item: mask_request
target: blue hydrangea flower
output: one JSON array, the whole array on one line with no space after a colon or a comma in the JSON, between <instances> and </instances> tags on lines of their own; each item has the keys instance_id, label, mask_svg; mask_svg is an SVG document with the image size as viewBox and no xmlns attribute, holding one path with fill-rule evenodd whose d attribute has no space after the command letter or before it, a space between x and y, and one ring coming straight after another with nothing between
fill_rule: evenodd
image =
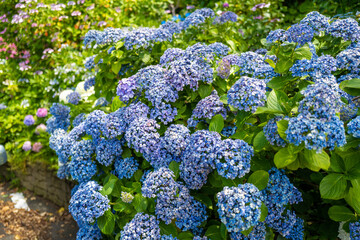
<instances>
[{"instance_id":1,"label":"blue hydrangea flower","mask_svg":"<svg viewBox=\"0 0 360 240\"><path fill-rule=\"evenodd\" d=\"M88 224L83 224L80 226L76 236L76 240L98 240L102 239L102 237L101 232L97 224L95 223L94 225Z\"/></svg>"},{"instance_id":2,"label":"blue hydrangea flower","mask_svg":"<svg viewBox=\"0 0 360 240\"><path fill-rule=\"evenodd\" d=\"M132 76L128 78L124 78L119 81L117 88L117 92L116 92L119 97L120 100L124 102L126 102L133 98L135 96L135 92L134 92L138 87L135 77L135 75Z\"/></svg>"},{"instance_id":3,"label":"blue hydrangea flower","mask_svg":"<svg viewBox=\"0 0 360 240\"><path fill-rule=\"evenodd\" d=\"M160 136L157 131L160 127L155 120L146 118L137 118L131 123L127 129L125 134L125 138L128 144L128 146L145 155L149 155L157 149L159 144Z\"/></svg>"},{"instance_id":4,"label":"blue hydrangea flower","mask_svg":"<svg viewBox=\"0 0 360 240\"><path fill-rule=\"evenodd\" d=\"M240 232L231 232L230 235L231 239L234 240L265 240L266 234L266 227L264 223L262 222L258 222L254 227L250 233L250 234L246 236L244 235Z\"/></svg>"},{"instance_id":5,"label":"blue hydrangea flower","mask_svg":"<svg viewBox=\"0 0 360 240\"><path fill-rule=\"evenodd\" d=\"M212 132L205 130L201 130L196 132L190 136L189 143L183 152L181 157L182 161L180 165L180 175L186 184L190 189L199 189L205 184L207 179L207 175L212 171L212 168L215 168L215 162L214 164L216 149L221 145L221 139L220 135L216 132Z\"/></svg>"},{"instance_id":6,"label":"blue hydrangea flower","mask_svg":"<svg viewBox=\"0 0 360 240\"><path fill-rule=\"evenodd\" d=\"M254 113L259 106L264 106L266 99L266 94L265 96L266 89L266 85L264 81L259 79L246 77L241 77L230 89L227 94L228 98L228 104L240 110L250 111Z\"/></svg>"},{"instance_id":7,"label":"blue hydrangea flower","mask_svg":"<svg viewBox=\"0 0 360 240\"><path fill-rule=\"evenodd\" d=\"M167 30L171 33L170 34L180 33L181 32L181 28L180 28L179 24L173 21L167 21L167 22L161 25L160 28L162 28Z\"/></svg>"},{"instance_id":8,"label":"blue hydrangea flower","mask_svg":"<svg viewBox=\"0 0 360 240\"><path fill-rule=\"evenodd\" d=\"M30 126L34 124L35 122L35 120L33 116L31 115L26 115L24 119L24 124L28 126Z\"/></svg>"},{"instance_id":9,"label":"blue hydrangea flower","mask_svg":"<svg viewBox=\"0 0 360 240\"><path fill-rule=\"evenodd\" d=\"M227 111L225 107L224 106L223 102L221 102L216 90L215 90L207 97L206 97L198 102L190 117L187 122L188 123L188 127L195 127L199 121L203 119L207 119L211 120L215 115L220 114L222 115L225 120L227 116Z\"/></svg>"},{"instance_id":10,"label":"blue hydrangea flower","mask_svg":"<svg viewBox=\"0 0 360 240\"><path fill-rule=\"evenodd\" d=\"M242 140L238 139L232 140L234 139L227 139L223 140L217 150L216 155L215 163L218 174L226 178L232 179L239 178L243 177L246 173L250 172L250 162L251 158L254 154L254 149Z\"/></svg>"},{"instance_id":11,"label":"blue hydrangea flower","mask_svg":"<svg viewBox=\"0 0 360 240\"><path fill-rule=\"evenodd\" d=\"M77 92L75 91L71 93L66 96L66 100L70 103L76 105L78 104L81 99L81 95Z\"/></svg>"},{"instance_id":12,"label":"blue hydrangea flower","mask_svg":"<svg viewBox=\"0 0 360 240\"><path fill-rule=\"evenodd\" d=\"M215 16L215 12L212 9L208 8L200 8L202 9L198 9L194 11L194 13L199 14L205 17L206 18L212 18Z\"/></svg>"},{"instance_id":13,"label":"blue hydrangea flower","mask_svg":"<svg viewBox=\"0 0 360 240\"><path fill-rule=\"evenodd\" d=\"M177 59L178 59L184 56L185 52L184 50L177 48L168 48L163 54L160 58L160 63L161 65L165 65L170 63Z\"/></svg>"},{"instance_id":14,"label":"blue hydrangea flower","mask_svg":"<svg viewBox=\"0 0 360 240\"><path fill-rule=\"evenodd\" d=\"M219 76L223 79L227 79L228 78L230 74L231 66L230 61L225 58L222 59L222 60L218 62L218 66L216 70L218 75Z\"/></svg>"},{"instance_id":15,"label":"blue hydrangea flower","mask_svg":"<svg viewBox=\"0 0 360 240\"><path fill-rule=\"evenodd\" d=\"M312 40L314 35L314 31L312 27L306 24L300 23L299 23L291 26L285 33L286 37L289 42L293 42L297 43L301 46L308 42L312 42L310 41Z\"/></svg>"},{"instance_id":16,"label":"blue hydrangea flower","mask_svg":"<svg viewBox=\"0 0 360 240\"><path fill-rule=\"evenodd\" d=\"M309 85L306 89L300 92L304 95L304 99L299 102L299 107L298 111L305 115L310 114L319 118L326 118L328 119L332 117L338 112L340 111L340 108L343 103L342 103L339 92L334 90L326 84L320 83L315 83L314 85Z\"/></svg>"},{"instance_id":17,"label":"blue hydrangea flower","mask_svg":"<svg viewBox=\"0 0 360 240\"><path fill-rule=\"evenodd\" d=\"M82 141L75 142L72 146L70 150L71 159L79 161L91 158L91 157L95 150L95 146L92 140L80 140Z\"/></svg>"},{"instance_id":18,"label":"blue hydrangea flower","mask_svg":"<svg viewBox=\"0 0 360 240\"><path fill-rule=\"evenodd\" d=\"M89 30L85 35L83 42L84 45L87 46L89 45L94 41L98 43L99 42L101 38L103 33L101 31L95 30Z\"/></svg>"},{"instance_id":19,"label":"blue hydrangea flower","mask_svg":"<svg viewBox=\"0 0 360 240\"><path fill-rule=\"evenodd\" d=\"M230 11L226 11L228 12L224 12L221 16L216 17L213 23L214 24L223 24L229 21L236 22L237 22L238 15L235 13Z\"/></svg>"},{"instance_id":20,"label":"blue hydrangea flower","mask_svg":"<svg viewBox=\"0 0 360 240\"><path fill-rule=\"evenodd\" d=\"M121 141L115 138L109 140L102 138L101 137L99 141L97 141L95 153L96 155L96 160L101 164L105 166L110 166L116 157L121 156L122 152L122 146Z\"/></svg>"},{"instance_id":21,"label":"blue hydrangea flower","mask_svg":"<svg viewBox=\"0 0 360 240\"><path fill-rule=\"evenodd\" d=\"M291 212L290 210L287 210L285 215L280 215L274 218L268 218L270 216L277 216L270 213L273 210L269 210L270 214L268 216L266 222L268 226L272 228L276 231L280 233L281 235L287 239L296 240L300 240L304 239L304 228L303 223L304 225L304 220L296 216L295 212Z\"/></svg>"},{"instance_id":22,"label":"blue hydrangea flower","mask_svg":"<svg viewBox=\"0 0 360 240\"><path fill-rule=\"evenodd\" d=\"M69 165L69 171L72 178L80 183L88 181L95 175L97 171L97 167L95 163L90 159L85 159L81 160L72 160Z\"/></svg>"},{"instance_id":23,"label":"blue hydrangea flower","mask_svg":"<svg viewBox=\"0 0 360 240\"><path fill-rule=\"evenodd\" d=\"M174 174L170 169L166 168L160 168L152 172L150 172L147 176L144 182L143 181L142 192L143 196L150 198L153 198L161 196L175 196L178 188L176 183L174 179L175 178Z\"/></svg>"},{"instance_id":24,"label":"blue hydrangea flower","mask_svg":"<svg viewBox=\"0 0 360 240\"><path fill-rule=\"evenodd\" d=\"M228 46L224 44L219 42L216 42L209 45L208 44L208 48L210 48L215 56L219 58L226 56L231 50Z\"/></svg>"},{"instance_id":25,"label":"blue hydrangea flower","mask_svg":"<svg viewBox=\"0 0 360 240\"><path fill-rule=\"evenodd\" d=\"M338 65L340 69L345 69L351 71L351 73L356 74L360 74L360 48L356 48L352 49L347 49L339 53L336 58Z\"/></svg>"},{"instance_id":26,"label":"blue hydrangea flower","mask_svg":"<svg viewBox=\"0 0 360 240\"><path fill-rule=\"evenodd\" d=\"M350 232L350 239L352 240L356 240L360 239L360 222L358 221L359 222L354 222L349 224Z\"/></svg>"},{"instance_id":27,"label":"blue hydrangea flower","mask_svg":"<svg viewBox=\"0 0 360 240\"><path fill-rule=\"evenodd\" d=\"M296 117L290 118L288 128L285 132L287 136L287 140L291 143L297 146L304 142L307 149L320 151L328 146L332 149L336 146L340 147L346 144L344 125L337 116L330 119L323 119L323 120L312 117L306 116L300 114Z\"/></svg>"},{"instance_id":28,"label":"blue hydrangea flower","mask_svg":"<svg viewBox=\"0 0 360 240\"><path fill-rule=\"evenodd\" d=\"M257 224L260 218L261 210L260 210L262 202L261 203L262 197L260 192L253 184L248 183L244 184L241 184L236 187L225 187L222 191L217 194L218 204L217 202L219 217L222 223L224 223L226 227L229 232L240 232L248 229L253 226Z\"/></svg>"},{"instance_id":29,"label":"blue hydrangea flower","mask_svg":"<svg viewBox=\"0 0 360 240\"><path fill-rule=\"evenodd\" d=\"M101 127L101 123L105 117L106 115L103 111L99 110L95 110L88 115L84 122L84 128L86 129L86 133L92 136L94 138L92 139L97 139L100 137L101 133L100 131Z\"/></svg>"},{"instance_id":30,"label":"blue hydrangea flower","mask_svg":"<svg viewBox=\"0 0 360 240\"><path fill-rule=\"evenodd\" d=\"M99 191L103 188L100 185L93 181L89 181L80 185L78 189L71 198L69 206L69 211L73 217L78 223L80 225L88 223L89 224L93 223L96 219L104 214L110 207L109 202L110 202L107 196L103 196Z\"/></svg>"},{"instance_id":31,"label":"blue hydrangea flower","mask_svg":"<svg viewBox=\"0 0 360 240\"><path fill-rule=\"evenodd\" d=\"M130 179L138 169L139 164L136 159L132 157L123 159L122 157L117 157L115 160L114 169L115 167L114 174L120 179L121 179L125 178Z\"/></svg>"},{"instance_id":32,"label":"blue hydrangea flower","mask_svg":"<svg viewBox=\"0 0 360 240\"><path fill-rule=\"evenodd\" d=\"M57 103L53 103L53 104L50 109L50 114L52 114L55 118L60 119L65 119L69 118L70 114L70 108L61 104Z\"/></svg>"},{"instance_id":33,"label":"blue hydrangea flower","mask_svg":"<svg viewBox=\"0 0 360 240\"><path fill-rule=\"evenodd\" d=\"M285 41L287 37L285 33L286 31L282 29L276 29L278 30L270 31L270 32L266 38L266 41L271 43L272 42L281 41Z\"/></svg>"},{"instance_id":34,"label":"blue hydrangea flower","mask_svg":"<svg viewBox=\"0 0 360 240\"><path fill-rule=\"evenodd\" d=\"M56 130L59 129L67 130L70 125L70 119L62 119L56 118L53 116L46 121L46 127L47 127L46 131L51 134Z\"/></svg>"},{"instance_id":35,"label":"blue hydrangea flower","mask_svg":"<svg viewBox=\"0 0 360 240\"><path fill-rule=\"evenodd\" d=\"M148 106L141 102L133 102L122 110L119 109L118 112L124 122L125 122L127 128L127 126L128 126L138 118L147 118L148 115L150 110ZM123 111L123 113L120 112Z\"/></svg>"},{"instance_id":36,"label":"blue hydrangea flower","mask_svg":"<svg viewBox=\"0 0 360 240\"><path fill-rule=\"evenodd\" d=\"M81 113L77 115L74 119L72 123L74 127L78 126L86 119L85 114L86 113Z\"/></svg>"},{"instance_id":37,"label":"blue hydrangea flower","mask_svg":"<svg viewBox=\"0 0 360 240\"><path fill-rule=\"evenodd\" d=\"M286 142L282 139L278 133L277 121L282 120L282 117L277 117L270 119L266 125L264 126L263 131L266 138L271 145L281 146L284 147L286 146Z\"/></svg>"},{"instance_id":38,"label":"blue hydrangea flower","mask_svg":"<svg viewBox=\"0 0 360 240\"><path fill-rule=\"evenodd\" d=\"M89 77L91 78L87 78L84 83L84 90L86 91L91 90L89 89L93 86L95 86L95 77Z\"/></svg>"},{"instance_id":39,"label":"blue hydrangea flower","mask_svg":"<svg viewBox=\"0 0 360 240\"><path fill-rule=\"evenodd\" d=\"M162 138L161 145L165 148L168 153L174 156L174 160L176 160L180 157L182 153L189 143L190 134L190 130L186 127L184 125L178 124L171 124L167 129L164 134Z\"/></svg>"},{"instance_id":40,"label":"blue hydrangea flower","mask_svg":"<svg viewBox=\"0 0 360 240\"><path fill-rule=\"evenodd\" d=\"M177 227L183 230L184 231L196 229L198 227L205 221L206 221L208 217L206 214L206 209L205 205L195 200L191 197L187 202L186 200L186 204L179 208L178 217L175 223Z\"/></svg>"},{"instance_id":41,"label":"blue hydrangea flower","mask_svg":"<svg viewBox=\"0 0 360 240\"><path fill-rule=\"evenodd\" d=\"M104 29L104 30L100 36L97 41L98 44L104 44L115 43L119 41L123 38L125 34L124 33L121 29L108 27L109 28Z\"/></svg>"},{"instance_id":42,"label":"blue hydrangea flower","mask_svg":"<svg viewBox=\"0 0 360 240\"><path fill-rule=\"evenodd\" d=\"M338 19L332 22L326 31L328 35L329 34L335 37L340 37L347 41L349 40L353 42L358 41L360 38L360 30L358 22L354 19L350 18L345 18L347 19Z\"/></svg>"},{"instance_id":43,"label":"blue hydrangea flower","mask_svg":"<svg viewBox=\"0 0 360 240\"><path fill-rule=\"evenodd\" d=\"M183 30L189 28L191 26L195 26L195 27L199 25L200 24L204 23L206 18L202 15L194 12L195 13L190 14L180 25Z\"/></svg>"},{"instance_id":44,"label":"blue hydrangea flower","mask_svg":"<svg viewBox=\"0 0 360 240\"><path fill-rule=\"evenodd\" d=\"M264 60L265 60L263 55L252 52L251 51L247 52L241 53L240 57L237 58L235 63L234 64L240 67L240 70L236 73L241 75L252 74L254 73L256 69L264 65L265 64Z\"/></svg>"},{"instance_id":45,"label":"blue hydrangea flower","mask_svg":"<svg viewBox=\"0 0 360 240\"><path fill-rule=\"evenodd\" d=\"M313 29L317 35L320 31L324 31L331 25L329 24L330 18L327 17L323 15L316 11L314 11L309 13L308 13L305 18L304 18L299 22L302 24L306 24L313 28Z\"/></svg>"},{"instance_id":46,"label":"blue hydrangea flower","mask_svg":"<svg viewBox=\"0 0 360 240\"><path fill-rule=\"evenodd\" d=\"M229 137L235 134L237 129L237 127L235 126L226 126L228 127L224 127L221 132L221 134L228 138Z\"/></svg>"},{"instance_id":47,"label":"blue hydrangea flower","mask_svg":"<svg viewBox=\"0 0 360 240\"><path fill-rule=\"evenodd\" d=\"M160 239L160 232L159 221L153 216L143 213L137 213L134 217L130 222L126 224L121 232L121 236L120 239L123 240L144 239L152 239L157 240L155 239Z\"/></svg>"},{"instance_id":48,"label":"blue hydrangea flower","mask_svg":"<svg viewBox=\"0 0 360 240\"><path fill-rule=\"evenodd\" d=\"M352 135L357 138L360 138L360 116L355 117L357 118L351 120L348 124L347 127L348 125L348 133Z\"/></svg>"}]
</instances>

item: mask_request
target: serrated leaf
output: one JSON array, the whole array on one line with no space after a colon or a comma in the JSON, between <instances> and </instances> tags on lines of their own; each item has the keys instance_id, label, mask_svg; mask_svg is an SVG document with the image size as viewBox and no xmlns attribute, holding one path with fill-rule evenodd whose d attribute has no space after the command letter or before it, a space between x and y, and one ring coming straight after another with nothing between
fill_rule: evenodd
<instances>
[{"instance_id":1,"label":"serrated leaf","mask_svg":"<svg viewBox=\"0 0 360 240\"><path fill-rule=\"evenodd\" d=\"M104 215L97 218L97 224L102 233L108 235L112 234L115 226L115 217L111 211L112 210L107 210L104 214Z\"/></svg>"},{"instance_id":2,"label":"serrated leaf","mask_svg":"<svg viewBox=\"0 0 360 240\"><path fill-rule=\"evenodd\" d=\"M275 154L274 158L274 162L277 168L283 168L289 165L294 162L297 158L297 154L290 152L288 148L282 148Z\"/></svg>"},{"instance_id":3,"label":"serrated leaf","mask_svg":"<svg viewBox=\"0 0 360 240\"><path fill-rule=\"evenodd\" d=\"M320 169L327 170L330 166L330 159L327 153L323 150L319 153L316 152L316 150L312 150L304 149L303 156L304 154L304 159L305 161L303 162L306 167L313 171L319 171Z\"/></svg>"},{"instance_id":4,"label":"serrated leaf","mask_svg":"<svg viewBox=\"0 0 360 240\"><path fill-rule=\"evenodd\" d=\"M322 198L326 199L330 199L337 200L343 198L345 195L345 191L347 187L347 182L345 178L344 179L344 175L335 173L332 173L323 178L320 184L320 193Z\"/></svg>"},{"instance_id":5,"label":"serrated leaf","mask_svg":"<svg viewBox=\"0 0 360 240\"><path fill-rule=\"evenodd\" d=\"M344 206L333 206L329 208L328 212L330 219L331 219L338 222L353 220L356 220L356 218L354 214L351 210Z\"/></svg>"}]
</instances>

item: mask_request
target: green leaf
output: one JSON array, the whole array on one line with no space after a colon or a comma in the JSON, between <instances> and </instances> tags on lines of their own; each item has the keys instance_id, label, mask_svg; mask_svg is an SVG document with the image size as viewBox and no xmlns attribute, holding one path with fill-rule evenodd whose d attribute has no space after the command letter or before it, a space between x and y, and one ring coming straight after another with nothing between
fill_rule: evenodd
<instances>
[{"instance_id":1,"label":"green leaf","mask_svg":"<svg viewBox=\"0 0 360 240\"><path fill-rule=\"evenodd\" d=\"M274 158L274 162L277 168L283 168L289 165L294 162L297 158L297 154L291 153L288 148L282 148L275 154Z\"/></svg>"},{"instance_id":2,"label":"green leaf","mask_svg":"<svg viewBox=\"0 0 360 240\"><path fill-rule=\"evenodd\" d=\"M207 207L211 210L213 209L213 204L211 198L207 195L200 193L198 193L194 195L194 198L199 201L203 203Z\"/></svg>"},{"instance_id":3,"label":"green leaf","mask_svg":"<svg viewBox=\"0 0 360 240\"><path fill-rule=\"evenodd\" d=\"M119 98L119 96L116 96L113 100L111 106L111 111L113 112L119 109L123 104Z\"/></svg>"},{"instance_id":4,"label":"green leaf","mask_svg":"<svg viewBox=\"0 0 360 240\"><path fill-rule=\"evenodd\" d=\"M220 232L222 239L226 240L227 238L228 232L226 227L224 223L221 223L220 230Z\"/></svg>"},{"instance_id":5,"label":"green leaf","mask_svg":"<svg viewBox=\"0 0 360 240\"><path fill-rule=\"evenodd\" d=\"M115 185L119 179L115 176L111 174L108 181L106 183L100 192L104 195L109 195L111 194L113 190Z\"/></svg>"},{"instance_id":6,"label":"green leaf","mask_svg":"<svg viewBox=\"0 0 360 240\"><path fill-rule=\"evenodd\" d=\"M222 239L220 231L220 226L216 225L210 225L212 226L208 227L207 232L206 230L205 237L206 235L209 239L214 240L220 240Z\"/></svg>"},{"instance_id":7,"label":"green leaf","mask_svg":"<svg viewBox=\"0 0 360 240\"><path fill-rule=\"evenodd\" d=\"M212 119L210 123L209 128L210 131L214 131L220 133L222 130L224 126L224 120L222 115L220 114L216 114L218 115L215 115Z\"/></svg>"},{"instance_id":8,"label":"green leaf","mask_svg":"<svg viewBox=\"0 0 360 240\"><path fill-rule=\"evenodd\" d=\"M212 86L210 85L204 84L200 86L199 89L199 94L201 98L204 98L210 95L212 91Z\"/></svg>"},{"instance_id":9,"label":"green leaf","mask_svg":"<svg viewBox=\"0 0 360 240\"><path fill-rule=\"evenodd\" d=\"M267 104L268 108L276 110L281 113L283 112L283 110L277 98L276 91L274 90L272 90L268 96L267 99Z\"/></svg>"},{"instance_id":10,"label":"green leaf","mask_svg":"<svg viewBox=\"0 0 360 240\"><path fill-rule=\"evenodd\" d=\"M97 222L98 226L102 233L108 235L112 234L115 226L115 217L111 211L111 209L110 209L106 211L103 216L100 216L97 220Z\"/></svg>"},{"instance_id":11,"label":"green leaf","mask_svg":"<svg viewBox=\"0 0 360 240\"><path fill-rule=\"evenodd\" d=\"M266 113L272 114L276 114L283 113L283 111L282 110L278 110L265 107L258 107L255 113L254 114L256 115Z\"/></svg>"},{"instance_id":12,"label":"green leaf","mask_svg":"<svg viewBox=\"0 0 360 240\"><path fill-rule=\"evenodd\" d=\"M148 53L144 53L141 59L146 65L151 59L151 55Z\"/></svg>"},{"instance_id":13,"label":"green leaf","mask_svg":"<svg viewBox=\"0 0 360 240\"><path fill-rule=\"evenodd\" d=\"M275 72L280 73L284 73L288 71L293 64L292 60L289 58L282 58L280 59L279 59L277 63L275 68Z\"/></svg>"},{"instance_id":14,"label":"green leaf","mask_svg":"<svg viewBox=\"0 0 360 240\"><path fill-rule=\"evenodd\" d=\"M330 219L339 222L343 221L356 220L356 218L354 214L351 210L346 207L342 206L337 206L337 205L329 208L328 212Z\"/></svg>"},{"instance_id":15,"label":"green leaf","mask_svg":"<svg viewBox=\"0 0 360 240\"><path fill-rule=\"evenodd\" d=\"M285 140L286 139L286 135L285 131L287 130L288 126L288 120L279 120L281 121L277 121L277 124L276 122L278 129L279 130L277 130L281 138Z\"/></svg>"},{"instance_id":16,"label":"green leaf","mask_svg":"<svg viewBox=\"0 0 360 240\"><path fill-rule=\"evenodd\" d=\"M139 169L135 172L134 177L137 182L139 182L141 180L143 173L144 172L140 169Z\"/></svg>"},{"instance_id":17,"label":"green leaf","mask_svg":"<svg viewBox=\"0 0 360 240\"><path fill-rule=\"evenodd\" d=\"M360 214L360 180L351 180L352 188L351 186L346 196L345 197L346 202L358 213L356 214Z\"/></svg>"},{"instance_id":18,"label":"green leaf","mask_svg":"<svg viewBox=\"0 0 360 240\"><path fill-rule=\"evenodd\" d=\"M269 65L273 68L275 68L275 64L273 60L271 59L266 59L265 62L269 63Z\"/></svg>"},{"instance_id":19,"label":"green leaf","mask_svg":"<svg viewBox=\"0 0 360 240\"><path fill-rule=\"evenodd\" d=\"M220 101L225 104L228 104L228 98L227 94L225 94L220 97Z\"/></svg>"},{"instance_id":20,"label":"green leaf","mask_svg":"<svg viewBox=\"0 0 360 240\"><path fill-rule=\"evenodd\" d=\"M255 137L253 141L253 145L255 150L260 150L267 144L267 140L265 136L263 131L262 131L258 133Z\"/></svg>"},{"instance_id":21,"label":"green leaf","mask_svg":"<svg viewBox=\"0 0 360 240\"><path fill-rule=\"evenodd\" d=\"M122 200L118 201L117 201L115 205L113 207L114 210L118 212L123 212L127 207L128 209L129 204L121 201Z\"/></svg>"},{"instance_id":22,"label":"green leaf","mask_svg":"<svg viewBox=\"0 0 360 240\"><path fill-rule=\"evenodd\" d=\"M296 60L305 59L306 59L310 60L312 56L312 54L308 45L303 45L305 46L296 49L294 53L294 56Z\"/></svg>"},{"instance_id":23,"label":"green leaf","mask_svg":"<svg viewBox=\"0 0 360 240\"><path fill-rule=\"evenodd\" d=\"M360 94L360 79L354 78L356 79L346 80L340 83L340 89L341 89L349 94L353 96L359 96Z\"/></svg>"},{"instance_id":24,"label":"green leaf","mask_svg":"<svg viewBox=\"0 0 360 240\"><path fill-rule=\"evenodd\" d=\"M261 209L261 215L259 220L260 222L264 222L268 214L268 210L267 206L263 203L262 202Z\"/></svg>"},{"instance_id":25,"label":"green leaf","mask_svg":"<svg viewBox=\"0 0 360 240\"><path fill-rule=\"evenodd\" d=\"M183 232L179 233L178 238L181 239L188 240L192 240L194 236L191 232L187 231L188 232Z\"/></svg>"},{"instance_id":26,"label":"green leaf","mask_svg":"<svg viewBox=\"0 0 360 240\"><path fill-rule=\"evenodd\" d=\"M177 180L179 176L180 171L179 169L180 163L176 162L177 161L172 161L169 165L169 169L173 171L175 176L175 180Z\"/></svg>"},{"instance_id":27,"label":"green leaf","mask_svg":"<svg viewBox=\"0 0 360 240\"><path fill-rule=\"evenodd\" d=\"M267 186L269 178L269 173L266 171L262 170L258 170L251 174L247 182L250 183L251 183L256 186L259 190L263 190Z\"/></svg>"},{"instance_id":28,"label":"green leaf","mask_svg":"<svg viewBox=\"0 0 360 240\"><path fill-rule=\"evenodd\" d=\"M125 148L124 150L123 148L122 158L125 158L123 159L128 158L132 156L131 150L129 148Z\"/></svg>"},{"instance_id":29,"label":"green leaf","mask_svg":"<svg viewBox=\"0 0 360 240\"><path fill-rule=\"evenodd\" d=\"M248 229L240 232L244 235L247 236L252 232L253 228L254 227L251 227Z\"/></svg>"},{"instance_id":30,"label":"green leaf","mask_svg":"<svg viewBox=\"0 0 360 240\"><path fill-rule=\"evenodd\" d=\"M279 89L283 89L285 85L295 79L291 76L285 77L287 76L277 76L279 77L275 77L267 83L267 86L272 89L279 90Z\"/></svg>"},{"instance_id":31,"label":"green leaf","mask_svg":"<svg viewBox=\"0 0 360 240\"><path fill-rule=\"evenodd\" d=\"M335 172L342 173L345 171L345 165L343 160L339 155L334 152L331 154L330 163L330 169Z\"/></svg>"},{"instance_id":32,"label":"green leaf","mask_svg":"<svg viewBox=\"0 0 360 240\"><path fill-rule=\"evenodd\" d=\"M117 49L121 48L124 44L124 42L122 41L118 41L115 45L116 49Z\"/></svg>"},{"instance_id":33,"label":"green leaf","mask_svg":"<svg viewBox=\"0 0 360 240\"><path fill-rule=\"evenodd\" d=\"M177 234L178 236L176 225L175 227L173 223L169 224L165 224L164 222L160 222L159 227L160 225L160 231L161 235L172 235L173 237L177 237Z\"/></svg>"},{"instance_id":34,"label":"green leaf","mask_svg":"<svg viewBox=\"0 0 360 240\"><path fill-rule=\"evenodd\" d=\"M229 46L230 44L231 49L235 52L236 50L236 46L235 42L229 39L227 40L226 41L226 42Z\"/></svg>"},{"instance_id":35,"label":"green leaf","mask_svg":"<svg viewBox=\"0 0 360 240\"><path fill-rule=\"evenodd\" d=\"M143 197L139 192L138 194L136 194L132 202L132 204L137 212L144 212L146 210L148 203L147 204L147 199Z\"/></svg>"},{"instance_id":36,"label":"green leaf","mask_svg":"<svg viewBox=\"0 0 360 240\"><path fill-rule=\"evenodd\" d=\"M326 153L323 149L321 153L317 153L316 150L312 150L304 149L303 156L304 154L304 165L308 168L313 171L319 171L320 169L327 170L329 169L330 165L330 159L327 153Z\"/></svg>"},{"instance_id":37,"label":"green leaf","mask_svg":"<svg viewBox=\"0 0 360 240\"><path fill-rule=\"evenodd\" d=\"M345 191L347 186L347 182L345 178L344 179L344 175L335 173L332 173L324 177L320 183L320 193L322 198L326 199L330 199L337 200L343 198L345 195Z\"/></svg>"}]
</instances>

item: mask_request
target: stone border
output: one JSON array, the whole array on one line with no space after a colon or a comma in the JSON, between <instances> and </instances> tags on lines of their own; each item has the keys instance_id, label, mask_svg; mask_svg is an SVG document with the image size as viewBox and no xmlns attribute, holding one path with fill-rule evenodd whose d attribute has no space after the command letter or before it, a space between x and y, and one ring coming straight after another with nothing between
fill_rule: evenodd
<instances>
[{"instance_id":1,"label":"stone border","mask_svg":"<svg viewBox=\"0 0 360 240\"><path fill-rule=\"evenodd\" d=\"M63 207L67 209L71 195L71 190L75 184L67 180L62 180L58 178L53 170L49 170L45 163L40 163L28 164L25 170L15 170L15 174L19 179L22 186L38 195L43 197L49 200L59 206ZM9 164L4 165L0 166L0 174L4 176L8 175Z\"/></svg>"}]
</instances>

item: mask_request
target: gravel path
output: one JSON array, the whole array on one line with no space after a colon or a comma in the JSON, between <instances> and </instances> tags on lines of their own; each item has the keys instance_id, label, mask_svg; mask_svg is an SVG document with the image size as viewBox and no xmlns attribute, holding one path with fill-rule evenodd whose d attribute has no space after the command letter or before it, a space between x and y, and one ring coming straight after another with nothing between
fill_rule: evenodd
<instances>
[{"instance_id":1,"label":"gravel path","mask_svg":"<svg viewBox=\"0 0 360 240\"><path fill-rule=\"evenodd\" d=\"M10 189L8 184L0 181L0 239L5 240L21 239L38 240L69 240L76 239L76 233L78 229L76 222L72 218L70 214L64 209L41 197L35 195L31 192L26 190L23 193L31 210L29 211L22 209L16 209L10 198L10 194L19 191L16 189Z\"/></svg>"}]
</instances>

